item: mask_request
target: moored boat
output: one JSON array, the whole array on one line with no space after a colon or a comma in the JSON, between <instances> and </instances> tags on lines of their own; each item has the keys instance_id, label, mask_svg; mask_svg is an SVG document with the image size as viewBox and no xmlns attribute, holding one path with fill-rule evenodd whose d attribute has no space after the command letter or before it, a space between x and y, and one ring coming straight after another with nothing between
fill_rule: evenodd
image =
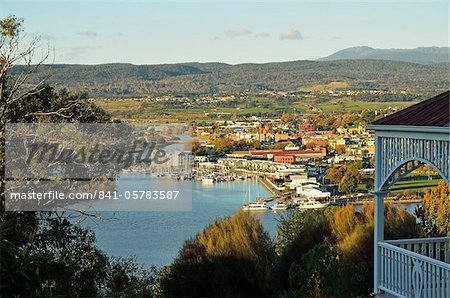
<instances>
[{"instance_id":1,"label":"moored boat","mask_svg":"<svg viewBox=\"0 0 450 298\"><path fill-rule=\"evenodd\" d=\"M288 206L286 204L282 203L278 203L271 207L273 209L271 210L278 211L284 211L288 209Z\"/></svg>"},{"instance_id":2,"label":"moored boat","mask_svg":"<svg viewBox=\"0 0 450 298\"><path fill-rule=\"evenodd\" d=\"M266 202L256 201L251 203L243 205L243 210L248 211L266 211L270 209L271 208L267 206Z\"/></svg>"},{"instance_id":3,"label":"moored boat","mask_svg":"<svg viewBox=\"0 0 450 298\"><path fill-rule=\"evenodd\" d=\"M326 203L322 203L318 201L311 199L307 199L309 200L301 201L299 202L297 208L301 210L308 209L318 209L327 207L330 204Z\"/></svg>"}]
</instances>

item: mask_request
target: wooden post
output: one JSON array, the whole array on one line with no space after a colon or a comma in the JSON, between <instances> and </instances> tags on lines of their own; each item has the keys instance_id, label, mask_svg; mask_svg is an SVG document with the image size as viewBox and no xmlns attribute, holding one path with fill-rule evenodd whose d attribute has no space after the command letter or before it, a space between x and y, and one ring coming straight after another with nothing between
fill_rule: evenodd
<instances>
[{"instance_id":1,"label":"wooden post","mask_svg":"<svg viewBox=\"0 0 450 298\"><path fill-rule=\"evenodd\" d=\"M381 280L381 258L380 249L378 243L384 240L384 197L386 192L382 191L382 178L381 180L383 170L382 165L382 140L376 131L375 134L375 162L374 169L375 167L374 180L374 191L372 192L374 196L374 278L373 293L376 295L380 293L379 287Z\"/></svg>"},{"instance_id":2,"label":"wooden post","mask_svg":"<svg viewBox=\"0 0 450 298\"><path fill-rule=\"evenodd\" d=\"M381 258L380 249L377 243L384 241L384 197L387 192L377 191L373 191L374 197L374 288L373 293L378 295L380 291L379 287L381 279Z\"/></svg>"}]
</instances>

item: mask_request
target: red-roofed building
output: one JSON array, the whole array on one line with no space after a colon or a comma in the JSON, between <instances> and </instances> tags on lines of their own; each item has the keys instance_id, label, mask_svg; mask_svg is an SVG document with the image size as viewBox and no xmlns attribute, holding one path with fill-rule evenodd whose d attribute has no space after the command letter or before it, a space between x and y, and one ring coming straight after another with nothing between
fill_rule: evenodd
<instances>
[{"instance_id":1,"label":"red-roofed building","mask_svg":"<svg viewBox=\"0 0 450 298\"><path fill-rule=\"evenodd\" d=\"M299 135L303 135L304 133L309 132L315 131L315 125L311 118L311 116L309 116L303 121L305 122L301 123L298 125Z\"/></svg>"},{"instance_id":2,"label":"red-roofed building","mask_svg":"<svg viewBox=\"0 0 450 298\"><path fill-rule=\"evenodd\" d=\"M321 148L317 150L283 150L279 149L269 150L250 150L249 153L250 156L258 157L262 158L273 159L274 162L289 163L293 163L297 161L303 160L307 160L311 158L323 158L327 153L325 148Z\"/></svg>"},{"instance_id":3,"label":"red-roofed building","mask_svg":"<svg viewBox=\"0 0 450 298\"><path fill-rule=\"evenodd\" d=\"M275 155L274 158L274 162L285 163L287 163L291 164L295 162L295 155Z\"/></svg>"},{"instance_id":4,"label":"red-roofed building","mask_svg":"<svg viewBox=\"0 0 450 298\"><path fill-rule=\"evenodd\" d=\"M271 150L249 150L248 153L251 156L264 156L271 155L271 154L283 152L283 150L281 149L275 149Z\"/></svg>"}]
</instances>

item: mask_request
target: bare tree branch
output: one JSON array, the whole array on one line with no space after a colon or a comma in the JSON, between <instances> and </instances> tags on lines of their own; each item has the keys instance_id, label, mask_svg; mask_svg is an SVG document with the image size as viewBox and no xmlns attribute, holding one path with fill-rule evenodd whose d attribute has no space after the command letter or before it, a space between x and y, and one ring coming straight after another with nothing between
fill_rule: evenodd
<instances>
[{"instance_id":1,"label":"bare tree branch","mask_svg":"<svg viewBox=\"0 0 450 298\"><path fill-rule=\"evenodd\" d=\"M0 27L0 119L0 129L2 132L7 121L6 116L8 110L14 103L32 95L37 94L43 90L44 83L48 79L49 75L41 79L36 83L28 85L31 77L43 63L47 60L50 55L50 47L47 45L47 50L37 62L35 62L35 53L39 47L40 37L34 37L24 48L20 47L24 37L20 35L20 29L21 21L13 18L9 28ZM9 71L17 64L21 64L25 67L17 76L8 76ZM58 111L54 113L57 115Z\"/></svg>"},{"instance_id":2,"label":"bare tree branch","mask_svg":"<svg viewBox=\"0 0 450 298\"><path fill-rule=\"evenodd\" d=\"M75 106L81 103L79 102L81 101L77 101L65 107L61 108L56 111L46 112L38 112L28 113L24 116L45 116L56 115L67 119L73 117L73 115L66 115L62 114L62 113L71 109Z\"/></svg>"}]
</instances>

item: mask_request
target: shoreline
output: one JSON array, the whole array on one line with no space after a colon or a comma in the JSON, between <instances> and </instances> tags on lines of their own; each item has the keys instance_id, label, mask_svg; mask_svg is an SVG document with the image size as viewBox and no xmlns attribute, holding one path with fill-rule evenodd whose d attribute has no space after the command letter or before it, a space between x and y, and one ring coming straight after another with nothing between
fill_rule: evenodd
<instances>
[{"instance_id":1,"label":"shoreline","mask_svg":"<svg viewBox=\"0 0 450 298\"><path fill-rule=\"evenodd\" d=\"M251 177L244 180L235 180L215 182L216 183L231 182L240 181L251 180L255 181L263 186L269 194L272 199L275 199L283 196L283 193L277 189L268 181L265 178L258 175L252 174ZM421 198L414 199L396 200L392 198L385 198L384 203L390 203L395 205L406 204L421 204ZM373 198L370 199L366 197L365 199L358 199L354 201L351 201L347 199L338 199L343 200L348 204L357 205L363 205L366 203L373 203ZM124 174L139 175L151 176L144 172L136 171L131 172L124 172ZM168 176L164 176L163 179L172 179L173 177ZM190 180L197 182L202 182L195 179Z\"/></svg>"},{"instance_id":2,"label":"shoreline","mask_svg":"<svg viewBox=\"0 0 450 298\"><path fill-rule=\"evenodd\" d=\"M391 203L395 205L404 204L419 204L421 203L421 199L417 199L399 200L389 199L385 199L384 202L387 203ZM372 200L365 199L367 200L353 201L355 202L349 202L349 204L358 205L363 205L366 203L371 203L373 202L373 198Z\"/></svg>"},{"instance_id":3,"label":"shoreline","mask_svg":"<svg viewBox=\"0 0 450 298\"><path fill-rule=\"evenodd\" d=\"M258 176L257 179L258 183L259 183L273 196L277 196L281 195L281 192L273 187L270 183L263 178Z\"/></svg>"}]
</instances>

